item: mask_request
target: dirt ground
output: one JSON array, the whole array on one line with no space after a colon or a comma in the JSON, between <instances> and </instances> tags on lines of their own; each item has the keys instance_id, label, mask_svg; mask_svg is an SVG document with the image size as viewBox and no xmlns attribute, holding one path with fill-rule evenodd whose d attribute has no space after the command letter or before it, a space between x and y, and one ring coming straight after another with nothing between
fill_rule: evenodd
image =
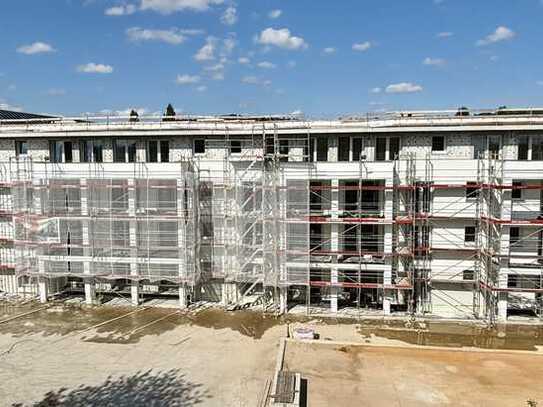
<instances>
[{"instance_id":1,"label":"dirt ground","mask_svg":"<svg viewBox=\"0 0 543 407\"><path fill-rule=\"evenodd\" d=\"M285 365L308 380L309 406L432 406L440 405L477 406L525 406L528 399L536 400L543 406L543 388L540 383L543 376L543 327L510 326L491 330L471 325L377 320L366 321L322 320L294 317L280 319L257 312L225 312L214 308L200 309L184 314L175 309L114 306L87 307L75 304L0 303L0 406L245 406L256 407L269 379L273 376L280 339L300 325L314 328L320 335L320 344L287 342ZM521 349L525 353L482 352L424 349L424 345L496 349ZM9 319L29 312L33 313L14 319ZM333 344L342 341L356 345Z\"/></svg>"},{"instance_id":2,"label":"dirt ground","mask_svg":"<svg viewBox=\"0 0 543 407\"><path fill-rule=\"evenodd\" d=\"M543 355L496 352L478 352L458 350L440 350L417 348L401 348L355 345L328 344L324 342L315 343L287 341L284 364L287 369L298 372L307 380L308 407L341 406L387 407L432 406L528 406L527 400L543 403Z\"/></svg>"},{"instance_id":3,"label":"dirt ground","mask_svg":"<svg viewBox=\"0 0 543 407\"><path fill-rule=\"evenodd\" d=\"M272 377L280 337L285 335L286 329L273 318L249 313L226 313L216 310L201 311L196 315L183 316L173 309L144 309L102 326L85 330L100 323L135 311L135 308L113 307L101 307L89 309L59 305L51 307L13 321L0 324L0 405L87 406L255 406L268 378ZM34 305L20 307L0 306L0 322L41 306Z\"/></svg>"}]
</instances>

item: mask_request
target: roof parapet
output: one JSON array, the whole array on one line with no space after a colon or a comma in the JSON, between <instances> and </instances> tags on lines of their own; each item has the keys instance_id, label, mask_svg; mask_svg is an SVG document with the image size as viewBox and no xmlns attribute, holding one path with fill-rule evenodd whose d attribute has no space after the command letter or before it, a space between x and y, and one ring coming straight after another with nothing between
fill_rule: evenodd
<instances>
[{"instance_id":1,"label":"roof parapet","mask_svg":"<svg viewBox=\"0 0 543 407\"><path fill-rule=\"evenodd\" d=\"M68 117L41 117L33 118L0 120L0 128L19 129L62 127L67 130L79 128L83 126L88 127L110 129L143 129L147 128L190 129L201 128L218 130L231 128L257 128L274 129L292 128L347 127L354 126L368 129L379 128L431 127L472 126L528 125L532 124L543 125L543 108L507 108L472 110L465 108L454 110L439 110L401 111L344 116L337 119L328 120L310 119L295 115L180 115L173 116L153 115L148 116L112 115Z\"/></svg>"}]
</instances>

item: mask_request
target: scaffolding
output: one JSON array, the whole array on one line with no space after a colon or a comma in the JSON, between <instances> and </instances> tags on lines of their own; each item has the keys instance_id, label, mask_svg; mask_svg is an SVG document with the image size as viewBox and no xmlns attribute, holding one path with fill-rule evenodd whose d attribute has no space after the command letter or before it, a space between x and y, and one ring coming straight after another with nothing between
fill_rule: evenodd
<instances>
[{"instance_id":1,"label":"scaffolding","mask_svg":"<svg viewBox=\"0 0 543 407\"><path fill-rule=\"evenodd\" d=\"M15 255L13 243L13 209L9 168L9 163L0 163L0 291L15 292L19 289L16 278L14 278L15 262Z\"/></svg>"},{"instance_id":2,"label":"scaffolding","mask_svg":"<svg viewBox=\"0 0 543 407\"><path fill-rule=\"evenodd\" d=\"M255 294L266 309L276 308L280 302L279 290L286 292L294 285L308 286L309 244L309 179L310 165L308 161L308 130L306 126L292 128L293 135L279 135L276 127L254 125L250 136L231 134L227 127L222 138L205 138L205 149L218 155L213 159L208 158L200 160L200 184L206 187L200 193L205 232L203 234L202 250L209 262L209 280L222 280L227 284L223 289L223 301L233 306L238 305L248 297Z\"/></svg>"},{"instance_id":3,"label":"scaffolding","mask_svg":"<svg viewBox=\"0 0 543 407\"><path fill-rule=\"evenodd\" d=\"M513 162L505 160L501 154L489 154L480 157L478 164L479 172L478 237L479 255L477 263L476 287L474 293L475 312L493 325L507 316L508 309L533 312L539 319L543 321L543 259L542 255L543 239L543 184L540 172L520 167L515 167Z\"/></svg>"},{"instance_id":4,"label":"scaffolding","mask_svg":"<svg viewBox=\"0 0 543 407\"><path fill-rule=\"evenodd\" d=\"M423 166L422 175L417 174L417 161L413 153L396 159L394 167L394 229L394 260L396 278L401 279L410 290L406 291L408 310L409 314L423 314L431 312L430 288L431 280L430 254L431 250L431 210L432 166L429 158L421 162Z\"/></svg>"},{"instance_id":5,"label":"scaffolding","mask_svg":"<svg viewBox=\"0 0 543 407\"><path fill-rule=\"evenodd\" d=\"M499 284L502 237L502 209L504 205L503 172L503 159L495 154L491 154L486 157L481 157L478 161L478 183L477 187L478 207L478 236L477 240L479 251L479 258L476 278L478 282L479 296L479 303L477 307L479 311L479 316L484 318L491 324L495 324L498 311L498 294L495 289Z\"/></svg>"},{"instance_id":6,"label":"scaffolding","mask_svg":"<svg viewBox=\"0 0 543 407\"><path fill-rule=\"evenodd\" d=\"M319 306L324 301L330 301L332 310L341 308L347 314L360 316L364 313L382 312L383 308L393 306L397 312L406 311L404 299L412 289L412 284L402 276L402 271L398 272L392 251L393 238L394 212L392 205L392 199L396 190L391 177L393 165L389 162L384 162L369 171L362 139L356 139L353 149L352 164L346 164L351 169L344 175L340 170L326 166L321 170L314 172L315 178L311 185L311 271L310 282L315 299L310 304L320 312Z\"/></svg>"},{"instance_id":7,"label":"scaffolding","mask_svg":"<svg viewBox=\"0 0 543 407\"><path fill-rule=\"evenodd\" d=\"M477 166L473 168L464 161L445 158L419 159L409 155L401 156L395 164L393 205L394 209L394 266L412 285L409 303L409 313L419 315L435 313L438 302L465 318L476 318L494 324L506 318L507 309L532 313L542 319L543 245L543 183L537 170L529 171L513 160L504 160L503 155L489 152L472 161ZM471 293L471 305L467 300L467 293ZM521 199L522 192L530 195ZM460 223L465 230L458 229Z\"/></svg>"},{"instance_id":8,"label":"scaffolding","mask_svg":"<svg viewBox=\"0 0 543 407\"><path fill-rule=\"evenodd\" d=\"M68 165L49 163L34 163L29 157L11 161L13 188L16 266L15 270L18 276L67 277L107 280L118 279L155 282L166 281L193 287L200 279L198 260L199 235L197 170L191 161L170 164L157 175L152 176L147 163L133 163L115 167L96 163L80 173Z\"/></svg>"},{"instance_id":9,"label":"scaffolding","mask_svg":"<svg viewBox=\"0 0 543 407\"><path fill-rule=\"evenodd\" d=\"M269 122L252 125L250 133L234 134L228 128L203 139L206 156L182 159L174 163L113 163L65 164L34 162L28 157L18 157L0 167L1 269L21 277L44 278L76 277L89 281L114 280L168 282L193 289L204 284L206 293L222 299L230 305L262 304L263 309L284 312L288 304L305 306L307 313L322 311L322 303L330 302L330 309L353 309L356 314L394 312L400 315L448 315L482 319L494 325L511 307L533 313L543 320L543 177L494 153L460 160L413 153L398 155L391 160L367 162L365 151L374 147L359 141L344 167L318 158L322 146L307 124L278 125Z\"/></svg>"}]
</instances>

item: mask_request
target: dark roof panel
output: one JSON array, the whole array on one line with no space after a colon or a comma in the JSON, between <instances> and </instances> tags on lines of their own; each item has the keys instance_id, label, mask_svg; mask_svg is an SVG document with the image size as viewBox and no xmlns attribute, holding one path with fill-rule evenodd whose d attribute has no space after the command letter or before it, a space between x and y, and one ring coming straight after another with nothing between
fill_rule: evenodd
<instances>
[{"instance_id":1,"label":"dark roof panel","mask_svg":"<svg viewBox=\"0 0 543 407\"><path fill-rule=\"evenodd\" d=\"M24 120L47 119L53 119L56 117L51 116L41 115L30 113L18 112L16 111L0 110L0 120L9 120L7 121L16 120Z\"/></svg>"}]
</instances>

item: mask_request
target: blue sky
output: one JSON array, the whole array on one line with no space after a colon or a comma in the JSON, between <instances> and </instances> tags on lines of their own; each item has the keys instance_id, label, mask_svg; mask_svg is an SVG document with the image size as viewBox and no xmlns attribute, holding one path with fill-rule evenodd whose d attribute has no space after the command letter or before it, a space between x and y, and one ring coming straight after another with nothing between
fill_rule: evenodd
<instances>
[{"instance_id":1,"label":"blue sky","mask_svg":"<svg viewBox=\"0 0 543 407\"><path fill-rule=\"evenodd\" d=\"M228 113L286 113L301 111L312 117L401 109L446 109L463 105L475 108L510 106L540 106L543 89L543 55L541 51L543 4L542 0L382 0L378 1L270 0L3 0L0 18L0 108L18 108L26 111L57 113L68 115L103 111L120 112L133 108L148 113L160 112L171 102L179 112L199 114Z\"/></svg>"}]
</instances>

